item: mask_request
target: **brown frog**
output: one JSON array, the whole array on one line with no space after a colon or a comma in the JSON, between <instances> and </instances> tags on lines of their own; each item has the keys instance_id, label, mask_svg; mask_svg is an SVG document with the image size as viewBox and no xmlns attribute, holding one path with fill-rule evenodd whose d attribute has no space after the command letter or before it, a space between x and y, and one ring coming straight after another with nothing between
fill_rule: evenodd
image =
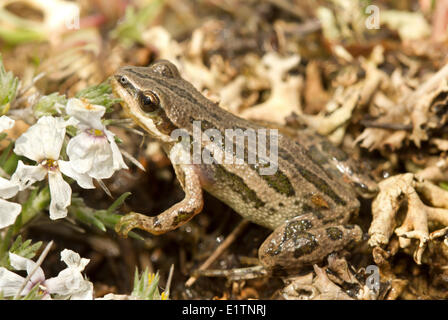
<instances>
[{"instance_id":1,"label":"brown frog","mask_svg":"<svg viewBox=\"0 0 448 320\"><path fill-rule=\"evenodd\" d=\"M131 229L138 228L154 234L161 234L173 230L186 223L203 209L203 189L228 205L245 218L274 231L259 248L259 260L266 269L299 269L303 266L319 262L329 253L340 250L349 244L359 242L364 234L359 226L349 224L349 219L358 212L360 204L353 186L369 194L376 192L376 186L370 179L365 178L354 170L347 155L322 137L307 132L299 133L295 139L280 131L274 131L258 124L238 117L226 111L206 98L189 83L181 77L176 67L170 62L161 60L148 67L122 67L112 79L113 91L122 98L124 109L137 124L160 142L173 164L176 175L185 192L185 198L165 211L153 217L133 212L125 215L117 225L115 229L125 237ZM266 153L260 155L251 144L249 138L270 131L269 139L257 140L258 145L264 143ZM194 161L195 154L211 156L211 161ZM198 141L197 126L207 134ZM227 161L219 161L218 153ZM225 136L225 147L222 141Z\"/></svg>"}]
</instances>

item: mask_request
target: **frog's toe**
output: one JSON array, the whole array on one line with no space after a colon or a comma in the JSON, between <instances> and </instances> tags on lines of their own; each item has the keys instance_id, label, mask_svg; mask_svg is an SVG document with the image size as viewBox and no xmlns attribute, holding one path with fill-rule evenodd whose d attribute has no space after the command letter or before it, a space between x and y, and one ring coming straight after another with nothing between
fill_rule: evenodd
<instances>
[{"instance_id":1,"label":"frog's toe","mask_svg":"<svg viewBox=\"0 0 448 320\"><path fill-rule=\"evenodd\" d=\"M115 226L115 231L121 236L125 238L126 238L129 232L133 229L137 227L138 227L139 223L138 214L134 212L131 212L122 217Z\"/></svg>"}]
</instances>

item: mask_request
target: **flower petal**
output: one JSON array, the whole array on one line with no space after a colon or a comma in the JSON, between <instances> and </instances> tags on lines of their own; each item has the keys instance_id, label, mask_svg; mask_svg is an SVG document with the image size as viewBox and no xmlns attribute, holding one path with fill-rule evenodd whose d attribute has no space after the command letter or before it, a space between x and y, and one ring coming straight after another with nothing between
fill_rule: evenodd
<instances>
[{"instance_id":1,"label":"flower petal","mask_svg":"<svg viewBox=\"0 0 448 320\"><path fill-rule=\"evenodd\" d=\"M124 169L128 169L128 167L125 163L122 157L122 155L116 143L114 138L115 136L111 131L107 130L105 132L107 136L110 143L113 155L114 163L114 169L117 170Z\"/></svg>"},{"instance_id":2,"label":"flower petal","mask_svg":"<svg viewBox=\"0 0 448 320\"><path fill-rule=\"evenodd\" d=\"M107 109L103 106L90 104L79 99L75 98L70 98L67 103L66 110L67 114L74 117L80 121L81 128L83 129L86 127L97 129L101 129L102 127L101 119Z\"/></svg>"},{"instance_id":3,"label":"flower petal","mask_svg":"<svg viewBox=\"0 0 448 320\"><path fill-rule=\"evenodd\" d=\"M23 190L27 188L37 181L40 181L44 179L47 173L46 169L40 165L34 166L26 165L20 160L19 160L17 168L15 172L11 178L11 183L19 185L19 190Z\"/></svg>"},{"instance_id":4,"label":"flower petal","mask_svg":"<svg viewBox=\"0 0 448 320\"><path fill-rule=\"evenodd\" d=\"M67 161L59 160L58 162L60 171L67 176L74 179L78 184L81 187L85 189L94 189L93 181L91 177L90 177L86 174L79 173L74 170L71 163Z\"/></svg>"},{"instance_id":5,"label":"flower petal","mask_svg":"<svg viewBox=\"0 0 448 320\"><path fill-rule=\"evenodd\" d=\"M81 273L90 260L89 259L81 258L79 254L71 250L65 249L61 253L61 260L65 262L68 267L60 272L58 276L47 280L45 284L47 288L51 293L66 296L70 296L71 299L93 299L93 285L90 281L85 280Z\"/></svg>"},{"instance_id":6,"label":"flower petal","mask_svg":"<svg viewBox=\"0 0 448 320\"><path fill-rule=\"evenodd\" d=\"M34 271L34 270L38 264L32 260L18 255L10 252L9 255L11 266L15 268L17 270L26 270L28 275L29 274ZM38 267L30 279L30 282L33 284L45 281L45 276L43 271L41 267Z\"/></svg>"},{"instance_id":7,"label":"flower petal","mask_svg":"<svg viewBox=\"0 0 448 320\"><path fill-rule=\"evenodd\" d=\"M21 211L21 205L16 203L7 201L2 199L0 199L0 229L7 227L13 224L20 213Z\"/></svg>"},{"instance_id":8,"label":"flower petal","mask_svg":"<svg viewBox=\"0 0 448 320\"><path fill-rule=\"evenodd\" d=\"M79 272L83 271L85 267L90 261L90 259L82 258L81 258L79 254L73 251L68 249L64 249L61 253L61 261L64 261L68 267L73 268L79 271Z\"/></svg>"},{"instance_id":9,"label":"flower petal","mask_svg":"<svg viewBox=\"0 0 448 320\"><path fill-rule=\"evenodd\" d=\"M51 199L49 211L50 215L50 219L56 219L65 218L67 215L67 208L71 202L71 195L72 191L70 185L63 179L62 174L58 171L54 172L50 171L48 174L49 183Z\"/></svg>"},{"instance_id":10,"label":"flower petal","mask_svg":"<svg viewBox=\"0 0 448 320\"><path fill-rule=\"evenodd\" d=\"M14 126L15 121L12 119L4 115L0 117L0 132L10 129Z\"/></svg>"},{"instance_id":11,"label":"flower petal","mask_svg":"<svg viewBox=\"0 0 448 320\"><path fill-rule=\"evenodd\" d=\"M92 168L94 160L95 150L96 146L95 139L83 131L79 134L71 139L67 145L67 154L73 167L77 172L84 173L88 172Z\"/></svg>"},{"instance_id":12,"label":"flower petal","mask_svg":"<svg viewBox=\"0 0 448 320\"><path fill-rule=\"evenodd\" d=\"M77 292L71 295L70 300L93 300L93 283L89 282L91 281L84 280L84 281L80 287L80 290Z\"/></svg>"},{"instance_id":13,"label":"flower petal","mask_svg":"<svg viewBox=\"0 0 448 320\"><path fill-rule=\"evenodd\" d=\"M47 159L57 160L59 157L66 131L66 126L77 124L76 120L72 118L66 121L62 118L59 117L43 116L39 120L17 139L14 150L15 154L22 155L38 162Z\"/></svg>"},{"instance_id":14,"label":"flower petal","mask_svg":"<svg viewBox=\"0 0 448 320\"><path fill-rule=\"evenodd\" d=\"M10 271L3 267L0 267L0 292L6 297L15 296L16 294L22 286L25 280L26 279L22 277L11 271Z\"/></svg>"},{"instance_id":15,"label":"flower petal","mask_svg":"<svg viewBox=\"0 0 448 320\"><path fill-rule=\"evenodd\" d=\"M16 195L19 190L19 186L18 184L4 178L0 177L0 197L6 199L8 199Z\"/></svg>"},{"instance_id":16,"label":"flower petal","mask_svg":"<svg viewBox=\"0 0 448 320\"><path fill-rule=\"evenodd\" d=\"M67 154L74 169L79 172L88 174L91 177L97 179L106 179L111 177L115 171L113 150L106 135L102 136L98 135L98 136L93 135L86 132L82 132L75 137L71 139L67 146ZM100 132L105 134L105 130Z\"/></svg>"},{"instance_id":17,"label":"flower petal","mask_svg":"<svg viewBox=\"0 0 448 320\"><path fill-rule=\"evenodd\" d=\"M58 276L45 280L45 285L49 292L53 294L64 295L68 295L73 293L79 291L79 290L84 279L81 273L71 268L67 268L59 272Z\"/></svg>"}]
</instances>

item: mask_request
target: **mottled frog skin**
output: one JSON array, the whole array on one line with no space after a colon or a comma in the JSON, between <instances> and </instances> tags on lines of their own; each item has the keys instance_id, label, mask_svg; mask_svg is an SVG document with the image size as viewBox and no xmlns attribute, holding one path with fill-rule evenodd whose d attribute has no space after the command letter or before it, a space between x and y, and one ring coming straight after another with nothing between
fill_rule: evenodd
<instances>
[{"instance_id":1,"label":"mottled frog skin","mask_svg":"<svg viewBox=\"0 0 448 320\"><path fill-rule=\"evenodd\" d=\"M256 165L245 162L241 164L173 164L177 176L185 192L185 199L156 216L152 217L133 212L123 217L116 227L117 231L125 236L133 228L143 229L153 234L161 234L183 225L200 212L203 206L203 189L225 203L246 219L274 231L259 248L260 263L269 270L278 269L299 269L303 266L319 262L327 255L361 239L363 234L359 226L348 224L351 217L357 214L360 205L353 185L367 193L374 192L376 187L368 178L364 178L353 169L347 156L325 139L308 132L299 133L296 138L280 132L278 136L278 170L273 175L261 175ZM113 91L122 98L124 109L137 124L159 141L170 159L186 151L170 135L174 129L182 128L193 135L192 121L201 121L202 129L215 128L224 135L224 129L263 129L261 125L238 117L226 111L206 98L189 83L180 76L176 67L168 61L161 60L148 67L123 67L117 72L112 80Z\"/></svg>"}]
</instances>

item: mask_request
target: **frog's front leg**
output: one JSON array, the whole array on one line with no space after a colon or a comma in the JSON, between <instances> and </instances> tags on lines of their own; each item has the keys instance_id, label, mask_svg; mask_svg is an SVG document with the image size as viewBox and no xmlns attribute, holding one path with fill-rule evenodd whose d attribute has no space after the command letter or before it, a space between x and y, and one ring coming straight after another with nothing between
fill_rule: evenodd
<instances>
[{"instance_id":1,"label":"frog's front leg","mask_svg":"<svg viewBox=\"0 0 448 320\"><path fill-rule=\"evenodd\" d=\"M259 258L262 265L269 270L276 271L296 269L322 261L328 254L338 251L353 243L359 242L362 238L363 233L359 226L355 225L341 225L319 226L313 227L308 220L300 216L292 219L281 225L265 240L259 250Z\"/></svg>"},{"instance_id":2,"label":"frog's front leg","mask_svg":"<svg viewBox=\"0 0 448 320\"><path fill-rule=\"evenodd\" d=\"M116 232L123 236L127 236L128 232L135 228L141 229L153 234L162 234L175 229L186 223L202 210L203 204L203 196L202 189L198 175L195 171L194 166L190 164L184 165L175 165L176 175L180 178L185 194L185 198L180 202L174 205L160 214L154 217L150 217L136 212L132 212L122 217L115 227Z\"/></svg>"}]
</instances>

